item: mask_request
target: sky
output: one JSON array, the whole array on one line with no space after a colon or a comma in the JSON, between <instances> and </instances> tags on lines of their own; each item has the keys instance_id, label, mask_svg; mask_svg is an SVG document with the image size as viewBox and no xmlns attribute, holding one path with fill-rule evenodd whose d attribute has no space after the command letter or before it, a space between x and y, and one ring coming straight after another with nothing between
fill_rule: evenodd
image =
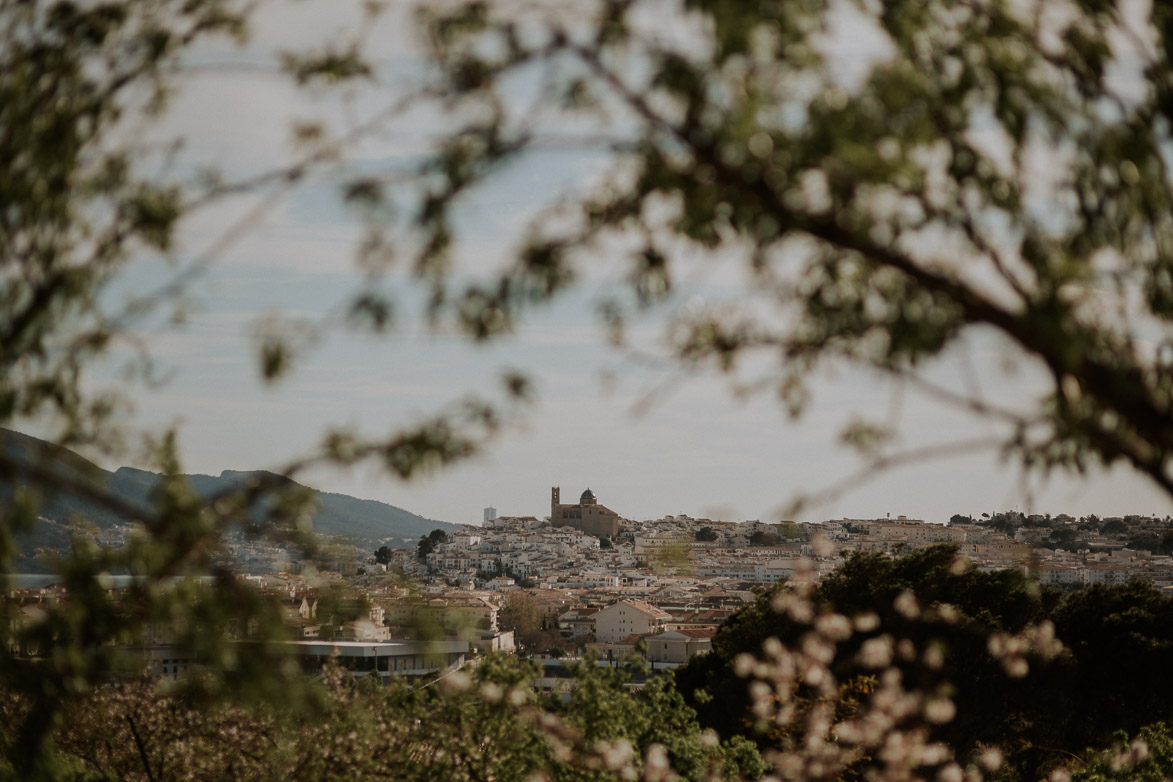
<instances>
[{"instance_id":1,"label":"sky","mask_svg":"<svg viewBox=\"0 0 1173 782\"><path fill-rule=\"evenodd\" d=\"M243 195L195 215L183 226L180 261L207 256L211 262L189 281L182 323L156 320L140 330L166 381L159 385L126 384L111 366L99 370L94 383L123 384L134 401L137 425L178 427L185 468L200 473L277 467L314 447L328 426L343 424L372 435L389 434L468 394L487 391L506 368L532 374L537 401L477 458L406 483L366 469L315 472L304 479L316 488L384 501L423 516L454 523L479 523L487 505L502 515L547 515L551 486L561 486L564 501L591 487L602 504L634 520L681 514L722 520L908 517L943 523L952 515L1008 510L1058 514L1169 514L1169 500L1127 469L1080 476L1025 476L994 449L962 446L1001 433L994 423L970 417L865 369L829 365L812 379L812 405L799 421L790 421L772 393L740 394L735 385L760 369L751 363L737 378L686 373L653 357L663 353L663 328L675 311L701 301L738 305L744 281L735 266L688 266L671 300L632 325L638 352L608 348L596 307L624 275L614 257L594 258L575 292L526 318L513 336L496 344L474 345L457 335L427 329L419 315L422 287L397 272L386 283L402 305L395 331L383 337L359 336L340 328L298 357L290 377L268 386L257 375L253 335L276 316L331 324L345 301L365 284L352 259L359 228L337 205L337 178L315 177L271 204L256 194ZM221 43L202 47L189 58L172 108L157 136L185 138L179 170L210 160L235 177L257 173L288 158L289 120L315 114L340 130L373 111L422 73L409 22L395 14L365 31L379 51L379 87L342 100L293 89L268 64L281 49L356 34L355 18L335 2L263 5L252 42L243 51ZM533 153L463 202L459 264L467 272L500 261L536 209L601 177L605 161L596 149L559 144ZM988 398L1027 408L1045 389L1039 368L1022 362L993 334L976 332L926 371L934 380L957 388L978 380ZM884 421L899 430L901 448L952 447L957 453L923 458L862 480L862 461L837 442L844 425L861 417ZM415 160L440 128L425 112L403 117L388 132L348 150L349 160L359 170L387 171ZM157 258L143 257L133 264L118 293L152 290L172 274ZM834 46L883 53L848 25ZM792 515L787 507L798 495L828 495Z\"/></svg>"}]
</instances>

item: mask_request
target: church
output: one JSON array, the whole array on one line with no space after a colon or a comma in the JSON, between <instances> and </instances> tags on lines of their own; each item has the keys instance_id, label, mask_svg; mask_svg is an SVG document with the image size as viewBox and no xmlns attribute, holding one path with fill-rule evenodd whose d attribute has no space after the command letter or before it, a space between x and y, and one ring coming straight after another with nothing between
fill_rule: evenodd
<instances>
[{"instance_id":1,"label":"church","mask_svg":"<svg viewBox=\"0 0 1173 782\"><path fill-rule=\"evenodd\" d=\"M582 494L578 504L560 504L560 487L551 487L551 509L550 522L552 527L568 526L599 538L613 538L619 533L620 518L617 513L599 504L593 492L588 487Z\"/></svg>"}]
</instances>

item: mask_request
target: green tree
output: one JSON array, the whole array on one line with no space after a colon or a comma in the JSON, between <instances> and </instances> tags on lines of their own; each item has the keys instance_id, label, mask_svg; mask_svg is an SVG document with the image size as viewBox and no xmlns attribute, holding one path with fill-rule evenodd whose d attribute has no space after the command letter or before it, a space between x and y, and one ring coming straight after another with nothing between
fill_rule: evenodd
<instances>
[{"instance_id":1,"label":"green tree","mask_svg":"<svg viewBox=\"0 0 1173 782\"><path fill-rule=\"evenodd\" d=\"M1070 528L1059 528L1053 529L1047 540L1047 547L1054 549L1061 548L1068 550L1074 550L1080 548L1082 540L1079 535L1077 530Z\"/></svg>"},{"instance_id":2,"label":"green tree","mask_svg":"<svg viewBox=\"0 0 1173 782\"><path fill-rule=\"evenodd\" d=\"M1173 776L1173 736L1167 723L1157 723L1143 728L1130 740L1126 733L1121 732L1111 748L1089 753L1090 757L1072 776L1074 782L1157 782Z\"/></svg>"},{"instance_id":3,"label":"green tree","mask_svg":"<svg viewBox=\"0 0 1173 782\"><path fill-rule=\"evenodd\" d=\"M1129 529L1126 523L1120 519L1110 519L1102 524L1100 528L1100 532L1107 535L1112 535L1127 534Z\"/></svg>"},{"instance_id":4,"label":"green tree","mask_svg":"<svg viewBox=\"0 0 1173 782\"><path fill-rule=\"evenodd\" d=\"M771 546L778 545L781 541L781 537L776 533L766 532L761 530L757 530L750 535L749 540L750 544L756 546Z\"/></svg>"},{"instance_id":5,"label":"green tree","mask_svg":"<svg viewBox=\"0 0 1173 782\"><path fill-rule=\"evenodd\" d=\"M733 615L714 636L712 653L676 671L677 685L704 724L727 736L738 734L772 747L787 739L752 718L753 698L738 686L737 661L744 654L756 654L777 638L788 649L801 649L812 641L812 624L832 613L855 619L869 616L868 629L836 643L828 668L845 689L859 687L859 695L840 701L840 709L866 708L876 683L864 659L881 647L904 685L924 694L947 691L956 713L947 721L927 726L930 736L945 743L962 759L987 747L997 747L1008 769L1022 778L1038 778L1088 747L1107 747L1118 730L1133 734L1146 724L1170 719L1170 709L1161 697L1173 655L1168 622L1173 601L1147 584L1090 587L1066 594L1038 586L1016 571L982 572L967 567L951 546L932 546L895 559L879 554L855 554L809 593L810 615L789 608L807 606L792 586L781 585ZM1004 643L995 639L1048 625L1066 649L1050 661L1031 654L1011 667L993 653ZM807 707L818 702L813 688L798 688L799 702Z\"/></svg>"},{"instance_id":6,"label":"green tree","mask_svg":"<svg viewBox=\"0 0 1173 782\"><path fill-rule=\"evenodd\" d=\"M73 778L142 779L169 782L185 779L274 779L290 776L327 782L358 778L417 780L525 779L537 773L566 782L608 781L630 778L640 771L648 749L661 745L684 779L756 778L766 769L756 751L741 740L719 745L707 740L693 714L662 677L650 680L643 693L631 690L629 673L579 667L576 680L583 695L566 701L542 698L532 690L535 669L515 660L488 655L470 675L461 671L422 688L369 686L369 680L344 680L328 670L322 712L316 720L304 714L232 709L202 709L163 694L148 681L127 682L86 695L60 733L59 743ZM12 778L9 753L0 756L0 775ZM0 698L0 714L11 715L12 702ZM0 723L0 737L7 738L11 722Z\"/></svg>"},{"instance_id":7,"label":"green tree","mask_svg":"<svg viewBox=\"0 0 1173 782\"><path fill-rule=\"evenodd\" d=\"M1064 698L1072 700L1072 707L1082 713L1095 714L1096 718L1083 725L1076 724L1078 740L1087 746L1107 746L1116 730L1134 733L1146 724L1173 718L1167 703L1156 695L1162 687L1173 686L1173 676L1168 665L1173 658L1173 632L1168 625L1173 619L1173 601L1149 585L1135 581L1130 584L1115 586L1094 585L1067 595L1054 613L1056 633L1070 650L1077 664L1076 677Z\"/></svg>"},{"instance_id":8,"label":"green tree","mask_svg":"<svg viewBox=\"0 0 1173 782\"><path fill-rule=\"evenodd\" d=\"M802 526L795 522L791 521L781 521L776 526L779 535L781 539L791 541L804 539L804 530Z\"/></svg>"},{"instance_id":9,"label":"green tree","mask_svg":"<svg viewBox=\"0 0 1173 782\"><path fill-rule=\"evenodd\" d=\"M1019 514L1009 513L997 513L992 516L986 524L992 528L997 530L1009 536L1013 536L1018 527L1022 525L1023 520Z\"/></svg>"},{"instance_id":10,"label":"green tree","mask_svg":"<svg viewBox=\"0 0 1173 782\"><path fill-rule=\"evenodd\" d=\"M379 547L374 554L375 559L377 563L386 565L390 563L392 559L392 553L391 549L384 545Z\"/></svg>"},{"instance_id":11,"label":"green tree","mask_svg":"<svg viewBox=\"0 0 1173 782\"><path fill-rule=\"evenodd\" d=\"M504 630L513 630L519 635L538 631L542 624L542 612L536 601L532 596L521 590L516 590L506 593L498 618L499 626Z\"/></svg>"},{"instance_id":12,"label":"green tree","mask_svg":"<svg viewBox=\"0 0 1173 782\"><path fill-rule=\"evenodd\" d=\"M425 561L428 555L434 552L435 548L435 545L433 541L429 536L426 535L421 537L416 549L416 555L419 560Z\"/></svg>"},{"instance_id":13,"label":"green tree","mask_svg":"<svg viewBox=\"0 0 1173 782\"><path fill-rule=\"evenodd\" d=\"M95 362L113 362L116 377L154 383L158 373L141 342L141 332L183 315L190 303L188 285L257 214L245 214L200 256L178 247L178 226L234 193L278 195L334 155L334 143L305 134L303 148L281 168L241 181L207 166L174 166L175 145L156 134L175 77L193 47L208 39L245 40L253 4L231 0L73 3L68 0L1 1L0 9L0 155L6 170L0 186L0 427L4 428L0 467L6 485L0 515L0 590L5 592L19 533L33 528L41 502L84 502L138 530L126 547L110 550L78 538L67 555L47 563L61 578L71 597L31 622L8 600L0 608L0 687L19 696L5 753L17 778L38 779L69 772L56 764L52 729L90 689L142 667L125 649L141 644L148 626L169 628L174 641L208 674L185 683L192 695L304 706L315 699L279 641L287 638L279 608L224 568L223 539L229 530L282 545L311 564L317 547L306 531L313 509L307 495L277 473L254 476L231 489L204 497L183 479L175 436L166 429L135 430L129 423L127 398L91 377ZM323 461L343 465L374 458L401 477L466 456L499 420L483 403L471 400L410 430L373 438L342 430L324 434L320 449L291 459L281 472L290 475ZM129 502L110 492L89 465L62 458L62 446L110 456L130 452L164 477L143 502ZM366 68L336 48L324 53L292 54L285 61L287 76L300 83L361 77ZM273 382L288 368L290 352L281 340L264 338L257 344L257 374ZM149 265L155 291L131 290L124 274L133 265ZM47 439L13 444L9 426L37 428ZM131 573L137 580L121 594L107 590L109 573ZM232 640L250 634L258 643L242 656ZM24 657L31 648L44 658L33 664Z\"/></svg>"},{"instance_id":14,"label":"green tree","mask_svg":"<svg viewBox=\"0 0 1173 782\"><path fill-rule=\"evenodd\" d=\"M590 658L574 667L576 685L563 712L568 724L580 729L586 744L613 744L620 740L630 742L636 747L662 746L672 767L686 779L702 779L712 769L733 779L743 775L751 779L761 777L768 768L746 740L735 738L716 747L706 740L696 721L696 716L666 676L649 676L644 686L630 695L626 692L634 674L646 674L646 664L638 660L630 661L630 667L598 667Z\"/></svg>"}]
</instances>

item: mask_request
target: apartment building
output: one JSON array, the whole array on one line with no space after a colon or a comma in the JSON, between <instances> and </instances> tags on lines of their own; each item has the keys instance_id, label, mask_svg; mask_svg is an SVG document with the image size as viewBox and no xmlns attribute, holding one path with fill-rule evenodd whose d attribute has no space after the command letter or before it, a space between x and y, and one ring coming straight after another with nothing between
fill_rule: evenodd
<instances>
[{"instance_id":1,"label":"apartment building","mask_svg":"<svg viewBox=\"0 0 1173 782\"><path fill-rule=\"evenodd\" d=\"M595 634L598 641L604 643L616 642L630 635L654 633L662 629L671 618L668 613L646 602L624 600L601 609L595 616Z\"/></svg>"}]
</instances>

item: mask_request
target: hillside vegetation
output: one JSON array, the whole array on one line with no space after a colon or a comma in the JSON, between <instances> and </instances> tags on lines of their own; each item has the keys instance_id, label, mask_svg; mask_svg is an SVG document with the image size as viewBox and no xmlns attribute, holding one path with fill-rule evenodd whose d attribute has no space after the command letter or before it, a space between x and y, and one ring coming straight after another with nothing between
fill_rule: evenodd
<instances>
[{"instance_id":1,"label":"hillside vegetation","mask_svg":"<svg viewBox=\"0 0 1173 782\"><path fill-rule=\"evenodd\" d=\"M386 543L392 547L412 547L419 536L435 529L454 530L456 525L428 519L391 505L335 493L320 492L268 473L225 470L219 476L181 475L197 494L205 498L226 493L260 476L311 492L313 504L312 521L314 530L321 535L342 537L366 549ZM131 508L149 508L155 491L163 479L162 474L126 467L109 472L68 449L54 448L39 439L10 430L0 430L0 448L30 467L67 480L66 484L87 486ZM47 572L47 566L38 556L39 550L66 552L76 534L115 536L130 529L126 516L112 511L108 504L91 500L77 491L53 493L43 498L32 528L15 535L21 552L10 566L10 572ZM18 491L28 486L27 475L0 475L0 507L11 506Z\"/></svg>"}]
</instances>

